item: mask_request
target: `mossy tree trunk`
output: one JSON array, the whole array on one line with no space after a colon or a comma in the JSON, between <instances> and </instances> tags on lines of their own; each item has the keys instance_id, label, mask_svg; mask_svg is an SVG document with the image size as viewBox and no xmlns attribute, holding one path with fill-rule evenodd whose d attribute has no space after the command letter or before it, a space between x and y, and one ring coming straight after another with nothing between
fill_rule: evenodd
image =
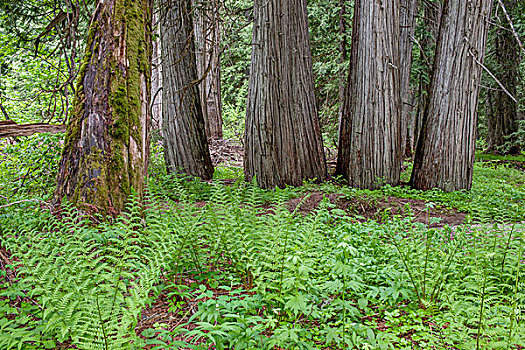
<instances>
[{"instance_id":1,"label":"mossy tree trunk","mask_svg":"<svg viewBox=\"0 0 525 350\"><path fill-rule=\"evenodd\" d=\"M254 21L251 70L247 103L245 157L244 162L245 174L248 181L254 178L262 188L284 187L286 185L300 186L306 179L324 180L327 174L317 110L315 103L313 71L309 39L306 0L256 0L254 4Z\"/></svg>"},{"instance_id":2,"label":"mossy tree trunk","mask_svg":"<svg viewBox=\"0 0 525 350\"><path fill-rule=\"evenodd\" d=\"M160 19L161 29L162 63L163 99L162 111L163 115L164 153L168 172L184 174L199 177L206 180L212 178L214 172L205 131L205 123L198 85L193 21L193 11L192 0L160 0L161 15Z\"/></svg>"},{"instance_id":3,"label":"mossy tree trunk","mask_svg":"<svg viewBox=\"0 0 525 350\"><path fill-rule=\"evenodd\" d=\"M413 187L423 190L438 188L445 191L468 190L472 187L472 181L475 151L476 127L479 89L488 31L488 27L493 0L466 1L444 0L437 45L436 56L427 105L423 117L422 131L417 145L411 181Z\"/></svg>"},{"instance_id":4,"label":"mossy tree trunk","mask_svg":"<svg viewBox=\"0 0 525 350\"><path fill-rule=\"evenodd\" d=\"M346 91L343 115L340 127L340 138L336 174L341 175L354 187L374 189L386 184L394 185L399 184L403 151L401 146L402 140L400 63L399 45L400 41L400 0L380 1L356 0L354 8L354 20L350 61L350 71Z\"/></svg>"},{"instance_id":5,"label":"mossy tree trunk","mask_svg":"<svg viewBox=\"0 0 525 350\"><path fill-rule=\"evenodd\" d=\"M520 149L516 144L512 145L513 141L510 136L518 130L518 107L516 102L494 82L493 89L488 89L487 96L487 108L486 112L488 135L487 139L488 143L487 153L501 154L520 154ZM518 74L518 70L520 62L519 45L506 18L505 14L500 12L496 16L495 21L499 18L501 22L495 27L493 39L494 41L493 49L494 65L494 71L498 79L513 96L517 96ZM516 0L503 0L504 4L507 11L512 15L516 9L518 4ZM505 149L504 146L507 142L511 145Z\"/></svg>"},{"instance_id":6,"label":"mossy tree trunk","mask_svg":"<svg viewBox=\"0 0 525 350\"><path fill-rule=\"evenodd\" d=\"M82 209L113 215L120 213L133 189L139 194L142 194L147 175L148 153L148 129L150 96L151 24L152 0L99 0L91 21L84 60L80 70L73 111L70 116L60 167L55 195L55 203L59 203L65 197Z\"/></svg>"}]
</instances>

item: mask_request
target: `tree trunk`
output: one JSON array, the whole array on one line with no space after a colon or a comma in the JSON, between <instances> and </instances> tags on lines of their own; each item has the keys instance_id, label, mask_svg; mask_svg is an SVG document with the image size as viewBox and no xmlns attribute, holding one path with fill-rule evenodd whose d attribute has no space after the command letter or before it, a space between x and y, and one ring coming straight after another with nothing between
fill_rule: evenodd
<instances>
[{"instance_id":1,"label":"tree trunk","mask_svg":"<svg viewBox=\"0 0 525 350\"><path fill-rule=\"evenodd\" d=\"M347 29L347 23L345 18L346 14L346 5L345 0L339 0L339 37L340 35L339 44L339 63L340 67L339 80L338 98L339 104L338 115L339 125L340 125L343 117L345 94L346 82L346 78L348 74L345 69L342 68L344 63L347 61L347 37L346 33ZM338 130L338 143L340 139L340 130Z\"/></svg>"},{"instance_id":2,"label":"tree trunk","mask_svg":"<svg viewBox=\"0 0 525 350\"><path fill-rule=\"evenodd\" d=\"M208 138L215 139L222 139L223 134L222 127L221 77L220 72L220 26L219 9L220 5L219 0L194 0L195 4L195 21L194 25L195 29L197 72L198 77L201 82L199 86L205 120L206 134Z\"/></svg>"},{"instance_id":3,"label":"tree trunk","mask_svg":"<svg viewBox=\"0 0 525 350\"><path fill-rule=\"evenodd\" d=\"M248 182L254 178L262 188L282 187L288 185L300 186L305 179L325 180L327 174L317 110L315 104L314 85L308 27L306 0L256 0L254 6L254 23L252 61L247 105L245 155L245 172Z\"/></svg>"},{"instance_id":4,"label":"tree trunk","mask_svg":"<svg viewBox=\"0 0 525 350\"><path fill-rule=\"evenodd\" d=\"M504 150L503 146L508 142L514 141L508 138L518 130L518 124L517 105L510 96L498 86L494 85L495 89L489 89L487 95L488 102L491 108L486 111L488 131L488 147L486 152L495 154L502 153L519 153L519 147L515 146ZM498 79L513 96L517 96L518 70L520 61L519 56L519 45L515 38L509 23L506 19L504 14L500 14L502 21L494 30L494 41L495 73ZM505 0L504 4L509 14L513 13L517 5L517 0Z\"/></svg>"},{"instance_id":5,"label":"tree trunk","mask_svg":"<svg viewBox=\"0 0 525 350\"><path fill-rule=\"evenodd\" d=\"M402 112L402 146L404 146L404 153L405 157L411 157L412 153L410 130L413 124L413 119L412 94L410 90L410 81L413 59L413 52L414 38L416 23L416 19L418 4L418 0L401 0L400 27L400 68L401 90Z\"/></svg>"},{"instance_id":6,"label":"tree trunk","mask_svg":"<svg viewBox=\"0 0 525 350\"><path fill-rule=\"evenodd\" d=\"M90 27L84 60L80 70L74 105L68 125L55 194L55 203L59 203L65 197L83 209L114 215L120 213L133 189L141 196L146 181L149 145L148 140L149 105L150 99L151 19L152 4L150 0L139 0L131 2L123 0L99 0Z\"/></svg>"},{"instance_id":7,"label":"tree trunk","mask_svg":"<svg viewBox=\"0 0 525 350\"><path fill-rule=\"evenodd\" d=\"M210 156L205 130L204 119L198 86L192 16L192 0L161 0L161 34L162 56L162 80L164 85L163 104L164 142L164 152L168 172L192 175L207 180L213 177L213 167Z\"/></svg>"},{"instance_id":8,"label":"tree trunk","mask_svg":"<svg viewBox=\"0 0 525 350\"><path fill-rule=\"evenodd\" d=\"M151 108L152 114L152 125L153 129L159 132L160 136L163 136L162 127L163 124L162 119L162 72L161 57L162 55L160 39L160 26L158 13L153 13L153 19L156 37L156 38L153 42L151 86L152 102Z\"/></svg>"},{"instance_id":9,"label":"tree trunk","mask_svg":"<svg viewBox=\"0 0 525 350\"><path fill-rule=\"evenodd\" d=\"M447 191L471 189L475 151L475 140L479 87L482 71L481 64L484 58L492 0L484 0L473 2L444 0L443 11L438 39L434 69L429 96L429 101L423 117L423 128L417 147L411 181L413 187L424 190L437 188Z\"/></svg>"},{"instance_id":10,"label":"tree trunk","mask_svg":"<svg viewBox=\"0 0 525 350\"><path fill-rule=\"evenodd\" d=\"M343 118L340 127L340 141L336 173L348 180L350 186L361 188L377 188L385 184L395 185L399 183L403 151L401 144L402 140L400 63L399 42L399 15L400 1L396 0L380 2L376 1L358 0L355 2L350 67Z\"/></svg>"},{"instance_id":11,"label":"tree trunk","mask_svg":"<svg viewBox=\"0 0 525 350\"><path fill-rule=\"evenodd\" d=\"M413 150L417 147L418 140L421 133L423 118L425 108L428 103L428 96L430 85L430 81L434 62L436 46L436 42L439 32L439 27L442 11L442 5L441 1L423 1L422 4L424 8L423 25L423 34L420 43L420 55L423 60L423 68L420 72L417 104L417 108L414 115L412 136L413 142Z\"/></svg>"}]
</instances>

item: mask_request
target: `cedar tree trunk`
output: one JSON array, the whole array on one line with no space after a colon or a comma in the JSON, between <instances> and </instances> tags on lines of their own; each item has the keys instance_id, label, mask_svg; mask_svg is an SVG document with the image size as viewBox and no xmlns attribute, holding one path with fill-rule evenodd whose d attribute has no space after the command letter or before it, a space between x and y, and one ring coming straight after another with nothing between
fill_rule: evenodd
<instances>
[{"instance_id":1,"label":"cedar tree trunk","mask_svg":"<svg viewBox=\"0 0 525 350\"><path fill-rule=\"evenodd\" d=\"M163 98L164 152L168 172L184 174L200 177L205 180L211 179L214 170L212 164L205 132L205 125L198 86L192 15L192 0L161 0L161 31Z\"/></svg>"},{"instance_id":2,"label":"cedar tree trunk","mask_svg":"<svg viewBox=\"0 0 525 350\"><path fill-rule=\"evenodd\" d=\"M195 0L196 4L195 13L195 28L197 71L198 77L201 82L199 86L201 95L201 102L205 119L206 134L208 138L215 139L222 139L223 134L222 125L221 79L220 60L220 35L219 0Z\"/></svg>"},{"instance_id":3,"label":"cedar tree trunk","mask_svg":"<svg viewBox=\"0 0 525 350\"><path fill-rule=\"evenodd\" d=\"M416 19L418 4L418 0L401 0L400 27L400 68L401 90L402 112L402 138L402 146L404 146L404 155L409 158L412 154L412 150L410 132L412 125L412 102L413 98L410 89L410 81L413 58L413 52L414 38L416 23Z\"/></svg>"},{"instance_id":4,"label":"cedar tree trunk","mask_svg":"<svg viewBox=\"0 0 525 350\"><path fill-rule=\"evenodd\" d=\"M140 195L143 191L147 170L149 145L147 132L148 128L150 95L151 19L152 4L150 0L99 0L90 25L84 60L80 70L73 111L70 116L58 177L54 203L58 203L65 197L81 208L113 215L120 213L133 189Z\"/></svg>"},{"instance_id":5,"label":"cedar tree trunk","mask_svg":"<svg viewBox=\"0 0 525 350\"><path fill-rule=\"evenodd\" d=\"M487 153L492 153L496 154L504 152L503 147L508 141L513 142L509 137L518 130L518 123L517 104L498 85L494 84L495 89L489 89L487 96L487 108L488 144ZM494 29L494 54L496 67L495 72L499 80L513 96L516 96L518 80L518 70L520 62L519 55L519 45L515 38L511 28L504 14L500 13L502 20L501 24ZM504 0L504 6L511 15L517 6L517 0ZM515 146L507 150L507 153L512 153L519 154L519 147Z\"/></svg>"},{"instance_id":6,"label":"cedar tree trunk","mask_svg":"<svg viewBox=\"0 0 525 350\"><path fill-rule=\"evenodd\" d=\"M152 51L152 73L151 78L152 114L151 118L152 122L152 129L159 132L160 136L163 136L162 129L163 122L162 121L162 71L161 58L162 54L160 40L160 26L158 13L153 13L153 22L155 30L156 39L152 43L153 48Z\"/></svg>"},{"instance_id":7,"label":"cedar tree trunk","mask_svg":"<svg viewBox=\"0 0 525 350\"><path fill-rule=\"evenodd\" d=\"M466 1L444 0L443 11L438 38L434 70L429 93L429 100L423 118L423 126L417 147L411 181L413 187L424 190L436 188L446 191L467 190L471 189L475 151L476 127L479 87L482 71L481 64L484 58L492 0Z\"/></svg>"},{"instance_id":8,"label":"cedar tree trunk","mask_svg":"<svg viewBox=\"0 0 525 350\"><path fill-rule=\"evenodd\" d=\"M249 90L247 104L245 153L244 165L248 182L254 178L262 188L282 187L286 185L300 186L306 179L324 180L326 176L326 166L317 111L315 104L314 85L308 27L306 0L256 0L254 6L254 21L253 44Z\"/></svg>"},{"instance_id":9,"label":"cedar tree trunk","mask_svg":"<svg viewBox=\"0 0 525 350\"><path fill-rule=\"evenodd\" d=\"M442 8L442 3L439 1L422 1L422 5L424 9L423 14L423 34L419 44L420 52L423 62L423 66L420 72L418 93L417 108L414 116L412 137L413 139L413 150L417 145L422 127L423 116L425 108L428 103L428 94L430 86L430 81L435 58L436 42L439 32L439 25L441 20Z\"/></svg>"},{"instance_id":10,"label":"cedar tree trunk","mask_svg":"<svg viewBox=\"0 0 525 350\"><path fill-rule=\"evenodd\" d=\"M403 151L402 147L401 96L399 37L400 28L399 23L400 0L380 1L357 0L355 4L350 67L343 118L340 127L340 140L336 174L341 175L349 181L349 186L374 189L386 184L395 185L399 183Z\"/></svg>"}]
</instances>

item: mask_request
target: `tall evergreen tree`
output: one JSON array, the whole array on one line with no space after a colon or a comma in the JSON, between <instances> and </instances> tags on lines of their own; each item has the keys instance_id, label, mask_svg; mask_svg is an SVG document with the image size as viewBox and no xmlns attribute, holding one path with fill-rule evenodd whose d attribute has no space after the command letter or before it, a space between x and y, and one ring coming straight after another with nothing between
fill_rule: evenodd
<instances>
[{"instance_id":1,"label":"tall evergreen tree","mask_svg":"<svg viewBox=\"0 0 525 350\"><path fill-rule=\"evenodd\" d=\"M382 2L362 0L356 0L354 10L354 21L349 76L340 130L339 150L336 173L346 178L351 186L361 188L377 188L386 183L396 185L400 179L402 156L402 139L400 61L399 43L400 39L400 0L395 0Z\"/></svg>"},{"instance_id":2,"label":"tall evergreen tree","mask_svg":"<svg viewBox=\"0 0 525 350\"><path fill-rule=\"evenodd\" d=\"M306 0L256 0L254 6L253 46L248 98L247 104L245 155L245 172L247 180L256 179L259 185L264 188L289 185L301 185L304 179L314 179L323 180L327 175L317 110L315 103L314 86L308 28Z\"/></svg>"},{"instance_id":3,"label":"tall evergreen tree","mask_svg":"<svg viewBox=\"0 0 525 350\"><path fill-rule=\"evenodd\" d=\"M220 4L220 0L195 0L194 22L196 45L197 72L200 82L199 86L204 117L207 137L213 139L222 139L223 134L222 125L221 77L220 56L220 15L219 17Z\"/></svg>"},{"instance_id":4,"label":"tall evergreen tree","mask_svg":"<svg viewBox=\"0 0 525 350\"><path fill-rule=\"evenodd\" d=\"M197 75L193 19L193 11L192 0L160 0L161 16L160 20L161 28L162 63L163 100L162 111L163 115L164 151L168 172L182 173L207 179L211 179L214 170L212 164L205 132L205 123L198 85L199 81Z\"/></svg>"},{"instance_id":5,"label":"tall evergreen tree","mask_svg":"<svg viewBox=\"0 0 525 350\"><path fill-rule=\"evenodd\" d=\"M425 190L437 188L447 191L471 189L474 163L478 96L488 30L488 26L493 0L482 0L474 2L446 0L443 3L443 10L437 44L436 56L429 94L429 100L423 116L423 124L417 147L411 181L412 187Z\"/></svg>"},{"instance_id":6,"label":"tall evergreen tree","mask_svg":"<svg viewBox=\"0 0 525 350\"><path fill-rule=\"evenodd\" d=\"M491 53L494 59L494 72L498 80L508 91L504 91L498 84L494 83L493 88L488 90L487 94L486 109L487 127L488 135L487 140L488 144L487 153L510 153L519 154L520 151L518 145L512 145L512 134L518 130L518 105L516 100L512 97L517 96L518 76L518 72L520 61L519 44L514 36L511 26L504 13L502 13L502 8L498 6L497 15L495 19L499 23L494 29L492 52ZM506 10L510 16L514 14L518 4L517 0L504 0L503 2ZM504 148L504 146L508 141L512 146Z\"/></svg>"},{"instance_id":7,"label":"tall evergreen tree","mask_svg":"<svg viewBox=\"0 0 525 350\"><path fill-rule=\"evenodd\" d=\"M402 147L404 147L404 155L411 156L412 150L410 132L412 121L412 105L413 95L410 90L410 81L413 59L414 36L416 27L416 18L419 0L401 0L400 27L400 68L401 90L402 114Z\"/></svg>"}]
</instances>

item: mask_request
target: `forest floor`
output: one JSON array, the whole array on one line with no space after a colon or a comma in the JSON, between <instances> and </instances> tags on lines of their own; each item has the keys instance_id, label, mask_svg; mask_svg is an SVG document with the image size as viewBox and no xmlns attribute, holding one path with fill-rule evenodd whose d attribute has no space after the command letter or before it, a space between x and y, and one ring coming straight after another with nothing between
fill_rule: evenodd
<instances>
[{"instance_id":1,"label":"forest floor","mask_svg":"<svg viewBox=\"0 0 525 350\"><path fill-rule=\"evenodd\" d=\"M0 349L49 349L84 348L119 349L130 340L140 348L160 350L191 349L456 349L495 348L524 349L525 343L525 224L525 173L520 160L485 160L476 163L473 189L468 192L416 191L405 185L370 191L349 188L334 178L321 184L305 183L302 187L264 191L242 180L242 147L227 141L212 143L212 156L216 166L215 180L209 182L165 176L160 153L153 154L147 207L143 207L132 201L126 215L110 223L98 223L80 218L73 209L66 209L60 219L49 214L44 198L0 209L0 312ZM405 163L402 181L407 182L411 164ZM334 154L328 154L328 164L334 164ZM35 181L25 184L34 191Z\"/></svg>"}]
</instances>

